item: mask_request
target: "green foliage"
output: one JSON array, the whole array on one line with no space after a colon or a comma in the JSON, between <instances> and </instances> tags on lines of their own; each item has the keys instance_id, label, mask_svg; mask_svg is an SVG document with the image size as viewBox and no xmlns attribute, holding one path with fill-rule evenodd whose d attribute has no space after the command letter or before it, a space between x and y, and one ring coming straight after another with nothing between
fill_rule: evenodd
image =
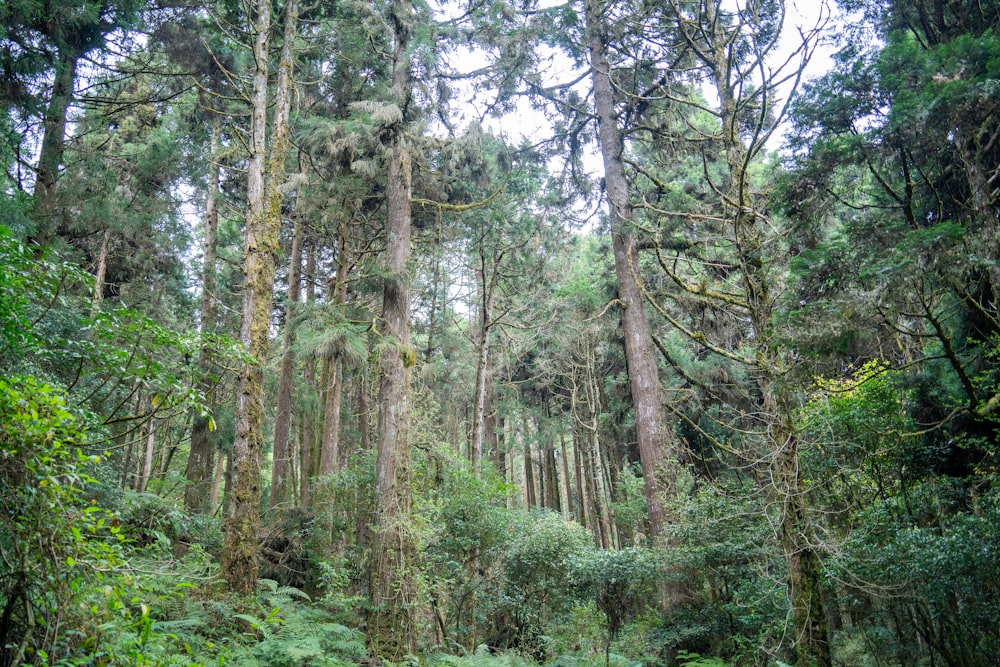
<instances>
[{"instance_id":1,"label":"green foliage","mask_svg":"<svg viewBox=\"0 0 1000 667\"><path fill-rule=\"evenodd\" d=\"M86 282L90 278L81 269L68 263L36 257L36 250L15 239L9 228L0 225L0 358L8 369L24 355L39 349L46 343L34 326L53 308L61 305L65 298L63 290L75 283Z\"/></svg>"},{"instance_id":2,"label":"green foliage","mask_svg":"<svg viewBox=\"0 0 1000 667\"><path fill-rule=\"evenodd\" d=\"M653 600L655 592L655 580L659 564L657 554L647 549L634 547L617 551L595 549L579 553L572 558L570 568L577 588L583 595L591 597L605 617L609 644L620 632L625 621L637 615Z\"/></svg>"},{"instance_id":3,"label":"green foliage","mask_svg":"<svg viewBox=\"0 0 1000 667\"><path fill-rule=\"evenodd\" d=\"M1000 532L997 528L1000 517L995 492L980 500L977 513L956 512L962 496L959 489L943 487L940 483L925 483L905 489L900 495L875 503L858 517L860 529L853 533L832 565L836 578L847 583L852 616L864 620L862 632L878 654L894 656L903 661L922 653L918 638L949 663L965 665L990 664L1000 658L1000 589L995 585L1000 575Z\"/></svg>"},{"instance_id":4,"label":"green foliage","mask_svg":"<svg viewBox=\"0 0 1000 667\"><path fill-rule=\"evenodd\" d=\"M772 529L760 497L751 484L719 481L714 484L698 485L687 497L679 498L674 509L678 517L669 530L670 548L664 550L662 572L664 584L682 592L682 601L654 620L651 630L652 640L660 651L688 650L729 657L736 662L751 661L765 646L772 649L780 643L784 633L784 613L787 591L780 583L786 573L784 561L773 545Z\"/></svg>"},{"instance_id":5,"label":"green foliage","mask_svg":"<svg viewBox=\"0 0 1000 667\"><path fill-rule=\"evenodd\" d=\"M81 416L70 411L59 391L30 377L14 376L0 380L0 488L0 605L3 609L0 645L16 665L26 660L31 664L68 652L79 639L60 629L92 586L113 577L109 573L122 564L122 536L116 517L89 501L88 487L93 479L85 471L100 458L83 455L81 448L88 438L88 425Z\"/></svg>"},{"instance_id":6,"label":"green foliage","mask_svg":"<svg viewBox=\"0 0 1000 667\"><path fill-rule=\"evenodd\" d=\"M703 656L699 653L682 650L678 651L677 658L679 667L729 667L728 663L718 658L710 656Z\"/></svg>"}]
</instances>

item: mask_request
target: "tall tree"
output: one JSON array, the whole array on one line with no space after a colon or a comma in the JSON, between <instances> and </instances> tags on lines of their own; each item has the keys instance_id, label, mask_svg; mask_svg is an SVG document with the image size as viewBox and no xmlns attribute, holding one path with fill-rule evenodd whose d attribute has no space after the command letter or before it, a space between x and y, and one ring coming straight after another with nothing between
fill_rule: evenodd
<instances>
[{"instance_id":1,"label":"tall tree","mask_svg":"<svg viewBox=\"0 0 1000 667\"><path fill-rule=\"evenodd\" d=\"M742 428L764 446L764 454L750 447L745 456L768 462L765 478L779 508L778 535L787 565L794 649L800 664L831 665L822 582L821 563L801 473L799 435L788 377L795 361L780 343L775 313L784 285L782 276L787 259L778 240L783 232L770 215L769 197L754 178L753 168L783 111L778 99L778 83L798 80L815 38L815 33L801 32L802 40L789 58L772 63L783 25L784 7L782 0L752 0L729 7L717 0L703 0L697 3L671 2L661 18L677 49L686 51L718 97L715 108L675 83L662 92L671 100L688 99L690 113L710 111L711 123L688 122L703 168L702 189L708 210L666 211L652 207L660 221L686 220L700 240L669 249L658 243L659 262L675 288L735 323L740 334L720 340L712 331L686 324L661 303L658 308L665 318L701 352L743 365L753 391L741 398L743 408L733 412L731 427ZM665 194L679 186L653 177L653 183ZM740 317L750 326L739 327Z\"/></svg>"},{"instance_id":2,"label":"tall tree","mask_svg":"<svg viewBox=\"0 0 1000 667\"><path fill-rule=\"evenodd\" d=\"M644 300L637 281L638 255L623 154L624 144L617 103L607 54L610 29L608 22L609 7L600 0L584 0L587 46L589 51L590 73L594 96L594 111L598 120L598 141L603 162L616 275L630 385L650 523L650 537L655 542L661 539L665 520L664 495L673 490L675 474L673 470L680 455L679 445L665 417L654 344L648 316L644 308Z\"/></svg>"},{"instance_id":3,"label":"tall tree","mask_svg":"<svg viewBox=\"0 0 1000 667\"><path fill-rule=\"evenodd\" d=\"M221 567L230 589L247 595L256 589L259 568L257 558L260 527L261 461L264 442L263 416L264 406L263 368L267 358L276 255L280 220L268 215L265 184L266 130L268 102L269 37L271 28L271 0L259 0L254 4L253 37L253 81L250 99L251 121L248 145L247 198L240 339L250 358L241 368L237 393L236 436L232 450L232 477L229 515L226 519Z\"/></svg>"},{"instance_id":4,"label":"tall tree","mask_svg":"<svg viewBox=\"0 0 1000 667\"><path fill-rule=\"evenodd\" d=\"M218 125L213 124L210 131L209 166L204 221L202 284L200 323L202 334L214 333L216 325L217 300L216 289L216 259L219 216L218 210L219 198L220 167L218 151ZM213 480L215 448L211 435L210 415L198 413L193 418L189 456L186 471L187 484L184 495L185 510L192 513L205 513L213 509L209 504ZM214 363L210 347L204 343L199 349L198 366L200 381L200 389L207 397L212 391L212 375Z\"/></svg>"},{"instance_id":5,"label":"tall tree","mask_svg":"<svg viewBox=\"0 0 1000 667\"><path fill-rule=\"evenodd\" d=\"M392 35L392 56L390 102L393 121L386 131L386 156L387 162L385 280L383 292L382 334L384 343L381 347L377 454L375 474L375 509L373 542L371 547L369 585L371 605L368 615L369 637L375 652L395 660L415 650L417 628L413 604L416 592L411 569L414 547L407 523L411 502L408 487L410 456L410 368L415 364L416 354L410 342L409 285L408 265L411 251L411 216L412 160L410 141L405 130L415 111L411 67L413 32L420 19L408 0L393 0L388 9Z\"/></svg>"},{"instance_id":6,"label":"tall tree","mask_svg":"<svg viewBox=\"0 0 1000 667\"><path fill-rule=\"evenodd\" d=\"M268 182L266 212L269 227L276 231L280 229L287 155L289 148L289 123L295 62L295 43L298 32L299 8L297 0L286 0L284 22L284 30L277 74L272 138L268 166ZM283 348L279 386L278 409L273 446L273 460L270 508L281 508L290 498L290 472L288 439L291 411L291 375L294 361L291 355L291 341L287 340L294 330L294 323L289 320L286 324L286 341ZM301 262L302 222L297 216L292 248L291 267L289 273L289 309L298 299L298 274Z\"/></svg>"}]
</instances>

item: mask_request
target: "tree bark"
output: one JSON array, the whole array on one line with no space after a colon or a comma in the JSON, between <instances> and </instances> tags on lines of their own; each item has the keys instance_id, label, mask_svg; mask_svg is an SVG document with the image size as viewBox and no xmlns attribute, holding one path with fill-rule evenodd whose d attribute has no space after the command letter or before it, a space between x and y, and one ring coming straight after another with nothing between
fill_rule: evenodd
<instances>
[{"instance_id":1,"label":"tree bark","mask_svg":"<svg viewBox=\"0 0 1000 667\"><path fill-rule=\"evenodd\" d=\"M477 270L480 295L480 301L478 311L478 329L476 339L477 353L472 436L470 452L470 463L475 475L479 477L486 439L489 408L490 359L489 354L490 336L493 323L493 313L494 299L497 282L496 273L491 277L487 276L486 253L481 240L479 250L479 266Z\"/></svg>"},{"instance_id":2,"label":"tree bark","mask_svg":"<svg viewBox=\"0 0 1000 667\"><path fill-rule=\"evenodd\" d=\"M266 363L272 303L275 262L278 246L278 221L265 212L264 164L266 147L267 86L268 70L268 38L271 20L271 0L257 0L253 51L254 65L247 185L247 202L244 265L245 278L242 292L241 341L251 359L241 367L236 410L236 435L231 455L233 470L229 516L226 520L221 569L232 592L247 595L255 591L259 568L257 558L260 526L261 476L261 458L263 447L263 407L264 401L263 368Z\"/></svg>"},{"instance_id":3,"label":"tree bark","mask_svg":"<svg viewBox=\"0 0 1000 667\"><path fill-rule=\"evenodd\" d=\"M343 388L343 362L340 354L334 353L327 360L327 377L323 435L319 466L319 476L327 476L333 474L339 469L341 457L340 446L341 407ZM347 281L350 258L349 240L350 236L347 223L342 221L338 235L337 268L331 291L334 304L342 309L346 303L347 289Z\"/></svg>"},{"instance_id":4,"label":"tree bark","mask_svg":"<svg viewBox=\"0 0 1000 667\"><path fill-rule=\"evenodd\" d=\"M410 344L408 263L411 250L411 214L412 162L404 130L404 119L393 129L388 148L387 205L385 266L386 274L383 295L384 336L389 344L384 346L380 358L382 375L380 386L375 488L375 515L369 585L371 602L368 614L369 639L373 653L397 662L403 655L416 652L416 589L411 566L415 548L409 533L409 485L410 368L415 360L415 352ZM398 0L390 9L394 34L391 95L403 118L407 118L411 98L410 43L412 25L416 18L409 0Z\"/></svg>"},{"instance_id":5,"label":"tree bark","mask_svg":"<svg viewBox=\"0 0 1000 667\"><path fill-rule=\"evenodd\" d=\"M268 162L265 201L265 228L272 231L276 242L281 223L281 209L289 143L289 124L294 68L294 44L297 32L298 16L298 0L286 0L286 12L283 39L277 74L271 147ZM288 489L288 439L291 405L291 385L294 362L290 347L283 349L281 377L289 386L279 388L279 402L282 401L281 389L286 390L285 405L279 407L277 418L283 420L281 436L279 441L276 421L273 448L273 458L271 496L270 508L280 507L288 502L290 495ZM294 326L286 322L286 336ZM271 273L272 293L274 268L272 259ZM286 352L289 369L285 374Z\"/></svg>"},{"instance_id":6,"label":"tree bark","mask_svg":"<svg viewBox=\"0 0 1000 667\"><path fill-rule=\"evenodd\" d=\"M569 519L575 515L572 483L570 473L565 434L564 430L560 428L559 438L560 442L560 449L562 462L566 501L563 507L563 515L565 519Z\"/></svg>"},{"instance_id":7,"label":"tree bark","mask_svg":"<svg viewBox=\"0 0 1000 667\"><path fill-rule=\"evenodd\" d=\"M202 289L200 313L200 329L202 335L213 333L216 327L217 313L216 288L216 264L220 167L217 160L219 129L213 124L210 137L208 182L206 195L203 249ZM209 498L214 487L213 464L215 446L211 436L209 415L198 412L193 417L189 453L186 469L186 484L184 496L184 506L189 513L198 514L213 511L217 504ZM209 406L213 405L212 394L213 381L211 375L214 365L211 346L204 340L199 349L198 366L199 388Z\"/></svg>"},{"instance_id":8,"label":"tree bark","mask_svg":"<svg viewBox=\"0 0 1000 667\"><path fill-rule=\"evenodd\" d=\"M270 505L272 510L284 508L291 498L289 479L292 464L289 454L289 440L292 418L292 399L295 364L294 352L296 307L300 298L302 247L304 232L304 224L300 216L295 216L295 229L293 235L289 269L289 279L288 300L282 344L282 355L279 375L278 392L274 432L273 459Z\"/></svg>"},{"instance_id":9,"label":"tree bark","mask_svg":"<svg viewBox=\"0 0 1000 667\"><path fill-rule=\"evenodd\" d=\"M316 472L313 461L320 439L319 413L317 409L311 409L303 420L302 431L301 460L300 466L301 474L300 496L302 507L312 507L312 485L311 481ZM313 304L315 300L316 243L310 239L307 244L305 273L306 295L307 304ZM316 377L316 356L313 352L305 361L304 373L306 382L317 397L321 396L322 392Z\"/></svg>"},{"instance_id":10,"label":"tree bark","mask_svg":"<svg viewBox=\"0 0 1000 667\"><path fill-rule=\"evenodd\" d=\"M585 15L595 109L599 124L598 136L604 167L618 295L621 307L626 359L650 524L650 535L654 542L660 542L666 517L662 497L674 487L673 459L677 457L676 447L667 426L661 403L661 391L650 327L635 274L638 270L638 255L634 236L630 228L631 210L628 202L627 183L623 160L623 141L617 118L608 61L600 0L585 0Z\"/></svg>"},{"instance_id":11,"label":"tree bark","mask_svg":"<svg viewBox=\"0 0 1000 667\"><path fill-rule=\"evenodd\" d=\"M108 258L111 230L106 228L102 235L102 240L99 249L95 273L94 285L92 297L92 316L100 312L103 300Z\"/></svg>"},{"instance_id":12,"label":"tree bark","mask_svg":"<svg viewBox=\"0 0 1000 667\"><path fill-rule=\"evenodd\" d=\"M522 431L523 443L523 454L526 496L526 504L528 508L538 507L538 500L536 494L535 469L530 435L527 431L527 425L525 425Z\"/></svg>"},{"instance_id":13,"label":"tree bark","mask_svg":"<svg viewBox=\"0 0 1000 667\"><path fill-rule=\"evenodd\" d=\"M148 483L152 476L153 464L155 449L155 417L150 416L146 424L146 430L144 434L144 452L138 477L136 487L137 493L145 493L147 490Z\"/></svg>"}]
</instances>

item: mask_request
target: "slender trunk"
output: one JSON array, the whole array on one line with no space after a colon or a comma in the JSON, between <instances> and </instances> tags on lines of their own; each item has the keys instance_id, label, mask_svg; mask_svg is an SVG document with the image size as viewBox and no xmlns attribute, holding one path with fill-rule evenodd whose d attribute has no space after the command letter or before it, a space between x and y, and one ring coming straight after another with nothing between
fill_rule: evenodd
<instances>
[{"instance_id":1,"label":"slender trunk","mask_svg":"<svg viewBox=\"0 0 1000 667\"><path fill-rule=\"evenodd\" d=\"M294 44L297 32L298 16L298 0L286 0L286 12L283 39L277 74L271 148L268 162L265 201L265 229L269 229L276 244L281 222L281 209L289 143L289 125L294 63ZM270 508L281 507L289 501L288 480L288 435L290 422L292 373L294 362L290 346L283 350L280 382L284 381L287 386L279 386L279 402L277 418L282 420L280 438L277 429L279 425L276 420L274 438L271 495ZM290 321L286 323L285 335L294 337L293 326ZM272 293L274 268L272 259L271 271Z\"/></svg>"},{"instance_id":2,"label":"slender trunk","mask_svg":"<svg viewBox=\"0 0 1000 667\"><path fill-rule=\"evenodd\" d=\"M317 472L312 463L319 440L318 434L320 430L318 409L310 409L303 422L302 429L301 464L301 483L300 490L302 507L312 507L312 478ZM306 286L306 300L310 305L315 302L316 242L309 240L306 255L305 282ZM305 380L315 396L319 397L322 393L316 377L316 356L313 352L306 360L304 370Z\"/></svg>"},{"instance_id":3,"label":"slender trunk","mask_svg":"<svg viewBox=\"0 0 1000 667\"><path fill-rule=\"evenodd\" d=\"M295 324L296 309L300 296L302 245L304 234L304 223L300 216L295 216L295 225L290 258L288 299L282 345L282 355L279 376L277 404L274 431L273 460L270 506L272 510L284 507L292 497L290 489L292 463L289 450L289 440L292 418L292 397L295 363L294 347L296 322Z\"/></svg>"},{"instance_id":4,"label":"slender trunk","mask_svg":"<svg viewBox=\"0 0 1000 667\"><path fill-rule=\"evenodd\" d=\"M431 278L431 303L429 308L427 342L424 354L424 363L429 364L432 358L436 333L436 327L438 316L438 299L441 288L441 266L443 250L441 233L442 227L439 212L435 230L435 239L433 248L434 260Z\"/></svg>"},{"instance_id":5,"label":"slender trunk","mask_svg":"<svg viewBox=\"0 0 1000 667\"><path fill-rule=\"evenodd\" d=\"M50 243L55 232L53 204L58 171L63 160L68 109L72 101L75 78L79 58L79 54L73 47L63 47L58 51L55 69L54 82L43 124L44 133L36 172L33 211L36 228L35 240L41 247Z\"/></svg>"},{"instance_id":6,"label":"slender trunk","mask_svg":"<svg viewBox=\"0 0 1000 667\"><path fill-rule=\"evenodd\" d=\"M216 284L216 260L220 166L217 160L219 133L218 126L213 125L210 138L208 182L206 196L200 321L201 335L214 333L217 317ZM184 507L190 514L201 514L214 511L217 499L209 501L209 494L214 488L213 459L216 455L209 415L198 411L193 417L189 455L186 468L186 484L184 496ZM199 349L198 368L199 388L208 407L213 405L213 382L211 375L214 365L211 346L204 341Z\"/></svg>"},{"instance_id":7,"label":"slender trunk","mask_svg":"<svg viewBox=\"0 0 1000 667\"><path fill-rule=\"evenodd\" d=\"M585 476L583 462L583 455L582 450L586 436L581 425L578 424L574 430L574 440L573 445L576 476L576 482L578 501L578 519L583 526L588 529L592 529L589 509L589 504L586 492Z\"/></svg>"},{"instance_id":8,"label":"slender trunk","mask_svg":"<svg viewBox=\"0 0 1000 667\"><path fill-rule=\"evenodd\" d=\"M105 229L100 246L96 266L91 310L93 316L100 312L103 300L108 258L110 238L111 233L110 229Z\"/></svg>"},{"instance_id":9,"label":"slender trunk","mask_svg":"<svg viewBox=\"0 0 1000 667\"><path fill-rule=\"evenodd\" d=\"M226 468L226 456L220 454L215 460L213 475L212 476L211 489L208 506L208 513L213 514L218 510L219 505L219 501L224 475Z\"/></svg>"},{"instance_id":10,"label":"slender trunk","mask_svg":"<svg viewBox=\"0 0 1000 667\"><path fill-rule=\"evenodd\" d=\"M573 498L573 492L568 459L565 433L561 427L559 436L566 501L563 507L563 515L565 519L569 519L574 516L575 512Z\"/></svg>"},{"instance_id":11,"label":"slender trunk","mask_svg":"<svg viewBox=\"0 0 1000 667\"><path fill-rule=\"evenodd\" d=\"M274 268L278 242L278 221L265 212L264 168L267 103L268 54L271 6L270 0L257 0L255 4L257 14L253 48L254 66L247 186L247 202L244 262L245 277L242 296L241 341L251 359L241 367L236 408L236 434L231 455L233 468L230 511L226 521L221 570L232 592L248 595L256 589L258 574L257 552L260 527L261 476L261 456L263 448L263 408L264 400L263 369L267 359L268 337L272 307Z\"/></svg>"},{"instance_id":12,"label":"slender trunk","mask_svg":"<svg viewBox=\"0 0 1000 667\"><path fill-rule=\"evenodd\" d=\"M748 180L750 153L740 135L741 122L736 91L743 82L733 82L730 36L717 18L716 3L705 2L707 24L713 26L709 51L711 62L707 62L719 98L722 138L730 179L729 192L723 204L725 217L731 223L736 259L740 269L744 299L748 307L754 338L757 384L761 398L760 409L772 455L769 478L780 510L778 531L789 572L789 590L796 653L800 664L829 667L832 663L827 633L827 618L822 593L821 564L808 511L806 493L799 467L798 440L793 407L780 384L788 366L772 336L772 317L776 300L768 273L770 266L765 260L764 223L758 211L764 208L756 201Z\"/></svg>"},{"instance_id":13,"label":"slender trunk","mask_svg":"<svg viewBox=\"0 0 1000 667\"><path fill-rule=\"evenodd\" d=\"M411 209L412 163L402 121L390 137L388 172L385 267L386 273L383 296L384 335L391 344L384 347L380 358L382 375L379 394L378 440L375 483L375 512L369 588L371 599L368 614L369 639L374 654L398 661L403 655L416 653L416 591L412 570L414 548L407 525L410 510L409 483L410 370L416 355L410 343L408 263L411 251ZM409 0L400 0L391 6L394 35L391 97L406 119L411 96L410 49L411 28L415 17Z\"/></svg>"},{"instance_id":14,"label":"slender trunk","mask_svg":"<svg viewBox=\"0 0 1000 667\"><path fill-rule=\"evenodd\" d=\"M223 488L221 508L221 516L228 517L230 512L232 495L233 471L233 457L231 452L226 452L225 457L225 470L223 478Z\"/></svg>"},{"instance_id":15,"label":"slender trunk","mask_svg":"<svg viewBox=\"0 0 1000 667\"><path fill-rule=\"evenodd\" d=\"M127 435L127 447L125 456L121 481L121 487L123 490L128 488L129 482L129 478L131 471L132 460L135 443L135 439Z\"/></svg>"},{"instance_id":16,"label":"slender trunk","mask_svg":"<svg viewBox=\"0 0 1000 667\"><path fill-rule=\"evenodd\" d=\"M506 425L506 419L502 418L498 422L492 407L493 398L490 392L490 429L494 435L491 439L492 445L490 452L497 477L501 480L506 481L507 471L507 462L505 437Z\"/></svg>"},{"instance_id":17,"label":"slender trunk","mask_svg":"<svg viewBox=\"0 0 1000 667\"><path fill-rule=\"evenodd\" d=\"M523 448L524 470L526 494L526 504L528 508L533 508L538 506L536 490L534 467L534 461L531 444L531 440L526 425L522 432L523 442Z\"/></svg>"},{"instance_id":18,"label":"slender trunk","mask_svg":"<svg viewBox=\"0 0 1000 667\"><path fill-rule=\"evenodd\" d=\"M487 276L486 253L481 241L479 252L478 282L480 294L480 299L478 317L476 377L473 412L473 422L470 461L474 474L479 477L487 432L488 409L489 367L490 366L489 347L492 324L494 295L497 281Z\"/></svg>"},{"instance_id":19,"label":"slender trunk","mask_svg":"<svg viewBox=\"0 0 1000 667\"><path fill-rule=\"evenodd\" d=\"M338 470L341 458L340 445L341 406L343 386L343 362L340 355L335 353L327 360L328 368L328 376L324 416L324 426L319 468L319 476L331 475ZM346 303L348 270L350 261L349 246L349 232L347 223L342 223L338 236L337 270L331 290L334 304L342 310Z\"/></svg>"},{"instance_id":20,"label":"slender trunk","mask_svg":"<svg viewBox=\"0 0 1000 667\"><path fill-rule=\"evenodd\" d=\"M144 454L141 463L141 470L137 482L136 491L144 494L147 490L148 483L152 475L154 455L155 453L155 417L150 417L146 425Z\"/></svg>"},{"instance_id":21,"label":"slender trunk","mask_svg":"<svg viewBox=\"0 0 1000 667\"><path fill-rule=\"evenodd\" d=\"M618 295L621 306L626 359L648 510L651 536L656 543L660 540L666 518L663 503L663 494L673 488L672 459L677 457L661 406L661 393L650 327L635 273L638 269L638 257L634 236L630 228L631 210L628 203L627 182L622 156L623 146L622 134L618 124L608 62L599 0L585 0L585 15L596 113L599 121L599 142L604 166Z\"/></svg>"},{"instance_id":22,"label":"slender trunk","mask_svg":"<svg viewBox=\"0 0 1000 667\"><path fill-rule=\"evenodd\" d=\"M370 450L370 437L369 433L370 411L366 375L363 371L358 376L358 386L357 409L359 449L362 452Z\"/></svg>"}]
</instances>

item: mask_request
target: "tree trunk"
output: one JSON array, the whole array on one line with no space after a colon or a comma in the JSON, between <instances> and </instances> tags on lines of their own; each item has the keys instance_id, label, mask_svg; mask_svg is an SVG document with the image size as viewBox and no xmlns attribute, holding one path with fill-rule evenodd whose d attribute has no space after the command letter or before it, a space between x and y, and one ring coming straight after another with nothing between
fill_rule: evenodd
<instances>
[{"instance_id":1,"label":"tree trunk","mask_svg":"<svg viewBox=\"0 0 1000 667\"><path fill-rule=\"evenodd\" d=\"M585 474L584 470L582 449L586 438L582 425L578 423L574 429L574 436L573 445L576 476L576 482L578 502L578 520L587 530L592 529L588 500L586 491Z\"/></svg>"},{"instance_id":2,"label":"tree trunk","mask_svg":"<svg viewBox=\"0 0 1000 667\"><path fill-rule=\"evenodd\" d=\"M221 562L221 570L232 592L248 595L256 590L258 570L257 555L260 526L261 478L261 456L264 442L263 425L263 407L264 401L263 368L267 361L268 337L272 307L274 268L278 242L278 221L265 212L264 166L267 105L268 47L271 13L271 0L257 0L255 4L257 12L253 47L254 67L249 150L244 266L245 278L242 293L241 341L251 359L241 367L236 408L236 434L231 455L233 470L230 509L225 525L225 534Z\"/></svg>"},{"instance_id":3,"label":"tree trunk","mask_svg":"<svg viewBox=\"0 0 1000 667\"><path fill-rule=\"evenodd\" d=\"M493 308L496 285L496 274L491 279L487 274L485 249L481 241L479 252L478 283L480 295L478 318L478 329L476 337L477 353L473 417L472 439L470 451L470 463L475 475L479 477L487 433L487 425L489 414L489 371L490 367L489 348L493 314Z\"/></svg>"},{"instance_id":4,"label":"tree trunk","mask_svg":"<svg viewBox=\"0 0 1000 667\"><path fill-rule=\"evenodd\" d=\"M293 350L295 339L295 324L296 309L300 296L302 249L304 233L304 223L300 216L295 216L295 225L290 258L288 299L282 345L282 355L279 376L277 404L274 431L273 460L270 505L272 510L284 508L291 498L290 485L290 471L292 464L289 453L289 440L292 418L292 395L295 365L295 356Z\"/></svg>"},{"instance_id":5,"label":"tree trunk","mask_svg":"<svg viewBox=\"0 0 1000 667\"><path fill-rule=\"evenodd\" d=\"M327 376L323 434L318 475L325 476L335 473L339 468L341 456L340 445L341 406L343 387L343 363L340 354L334 353L327 361ZM346 302L348 269L350 260L349 241L350 236L347 223L342 221L338 236L337 270L331 291L335 305L342 310Z\"/></svg>"},{"instance_id":6,"label":"tree trunk","mask_svg":"<svg viewBox=\"0 0 1000 667\"><path fill-rule=\"evenodd\" d=\"M561 427L559 436L565 491L565 503L563 507L563 517L568 520L573 517L575 513L573 498L573 491L568 459L565 432Z\"/></svg>"},{"instance_id":7,"label":"tree trunk","mask_svg":"<svg viewBox=\"0 0 1000 667\"><path fill-rule=\"evenodd\" d=\"M416 651L416 611L413 607L417 593L412 570L415 547L409 534L409 487L410 368L415 360L415 352L410 344L408 261L411 250L411 212L412 164L402 121L389 138L385 267L386 273L383 296L384 336L389 343L382 350L375 488L375 515L369 585L371 599L368 614L369 641L374 654L396 661ZM410 37L415 15L408 0L398 0L390 9L394 35L391 97L405 120L411 100Z\"/></svg>"},{"instance_id":8,"label":"tree trunk","mask_svg":"<svg viewBox=\"0 0 1000 667\"><path fill-rule=\"evenodd\" d=\"M39 157L34 188L33 218L36 226L35 241L41 246L49 245L56 231L54 224L53 200L59 167L62 163L65 147L65 134L68 110L73 98L75 78L79 57L79 53L71 47L65 46L59 49L55 66L54 82L43 124L44 132Z\"/></svg>"},{"instance_id":9,"label":"tree trunk","mask_svg":"<svg viewBox=\"0 0 1000 667\"><path fill-rule=\"evenodd\" d=\"M103 233L98 255L96 266L93 292L92 297L92 316L100 312L103 300L108 258L110 238L111 231L108 227Z\"/></svg>"},{"instance_id":10,"label":"tree trunk","mask_svg":"<svg viewBox=\"0 0 1000 667\"><path fill-rule=\"evenodd\" d=\"M141 462L141 467L136 486L137 493L145 493L152 474L155 449L155 417L150 416L145 426L146 430L144 434L144 453Z\"/></svg>"},{"instance_id":11,"label":"tree trunk","mask_svg":"<svg viewBox=\"0 0 1000 667\"><path fill-rule=\"evenodd\" d=\"M216 287L216 259L220 166L217 160L219 129L213 124L210 137L208 184L205 209L205 230L203 244L202 288L200 314L200 329L202 335L213 333L216 327L217 314ZM186 468L186 484L184 496L184 506L189 513L198 514L214 511L216 503L208 498L214 486L213 459L216 453L210 426L209 415L198 412L193 417L189 455ZM214 365L211 347L204 341L199 349L198 366L199 389L208 405L212 407L213 381L211 375Z\"/></svg>"},{"instance_id":12,"label":"tree trunk","mask_svg":"<svg viewBox=\"0 0 1000 667\"><path fill-rule=\"evenodd\" d=\"M765 254L763 208L752 193L747 174L751 154L741 139L736 90L744 85L742 81L734 81L731 37L718 19L717 0L706 0L704 21L711 27L709 48L700 52L709 55L708 67L719 98L722 141L730 177L729 192L723 203L724 216L733 232L734 248L743 284L743 297L753 326L757 385L761 397L760 410L771 455L770 472L771 486L781 509L778 533L788 567L795 649L800 664L829 667L832 663L827 633L827 621L822 593L821 566L808 513L806 495L799 468L798 441L793 408L779 384L788 367L778 345L773 344L772 317L776 300L768 274L770 264L762 259Z\"/></svg>"},{"instance_id":13,"label":"tree trunk","mask_svg":"<svg viewBox=\"0 0 1000 667\"><path fill-rule=\"evenodd\" d=\"M300 465L301 473L301 483L300 487L301 505L305 507L312 507L312 479L316 471L312 464L320 440L319 409L310 409L303 422L302 429L301 461ZM311 306L315 300L316 243L310 239L307 246L305 275L306 287L306 300ZM315 396L319 397L322 392L316 378L316 356L314 352L306 359L304 373L306 382Z\"/></svg>"},{"instance_id":14,"label":"tree trunk","mask_svg":"<svg viewBox=\"0 0 1000 667\"><path fill-rule=\"evenodd\" d=\"M294 44L297 32L298 16L298 0L286 0L285 24L277 75L274 110L272 139L267 171L267 183L265 197L265 228L271 231L276 245L281 223L281 209L289 141L289 122L293 80L294 58ZM294 361L289 348L283 350L280 380L286 381L287 386L279 386L279 403L283 402L281 392L285 391L285 405L279 407L277 418L283 421L280 441L276 420L273 454L271 497L270 508L278 508L289 501L288 480L288 437L291 407L291 386ZM285 332L287 337L294 326L287 321ZM272 258L271 270L272 294L274 269ZM286 360L289 366L287 374L285 368Z\"/></svg>"},{"instance_id":15,"label":"tree trunk","mask_svg":"<svg viewBox=\"0 0 1000 667\"><path fill-rule=\"evenodd\" d=\"M661 407L661 392L650 327L635 273L638 269L638 256L634 237L630 227L631 211L628 200L626 175L622 158L623 140L618 124L606 50L602 13L599 0L585 0L585 14L595 109L599 122L599 141L604 167L618 295L621 306L626 359L648 510L651 536L655 543L661 539L665 517L663 495L674 487L673 459L678 456Z\"/></svg>"},{"instance_id":16,"label":"tree trunk","mask_svg":"<svg viewBox=\"0 0 1000 667\"><path fill-rule=\"evenodd\" d=\"M208 506L208 513L215 515L219 507L219 503L226 466L226 461L227 457L221 453L216 458L212 477L210 494Z\"/></svg>"},{"instance_id":17,"label":"tree trunk","mask_svg":"<svg viewBox=\"0 0 1000 667\"><path fill-rule=\"evenodd\" d=\"M531 445L531 440L526 423L522 429L524 470L526 495L526 507L531 508L538 507L538 502L536 492L536 486L534 468L534 460Z\"/></svg>"},{"instance_id":18,"label":"tree trunk","mask_svg":"<svg viewBox=\"0 0 1000 667\"><path fill-rule=\"evenodd\" d=\"M489 398L490 412L489 430L494 434L491 440L492 444L490 452L496 474L499 479L506 482L507 472L507 463L505 433L506 429L506 418L501 418L498 422L495 412L492 407L493 401L493 396L491 391Z\"/></svg>"}]
</instances>

